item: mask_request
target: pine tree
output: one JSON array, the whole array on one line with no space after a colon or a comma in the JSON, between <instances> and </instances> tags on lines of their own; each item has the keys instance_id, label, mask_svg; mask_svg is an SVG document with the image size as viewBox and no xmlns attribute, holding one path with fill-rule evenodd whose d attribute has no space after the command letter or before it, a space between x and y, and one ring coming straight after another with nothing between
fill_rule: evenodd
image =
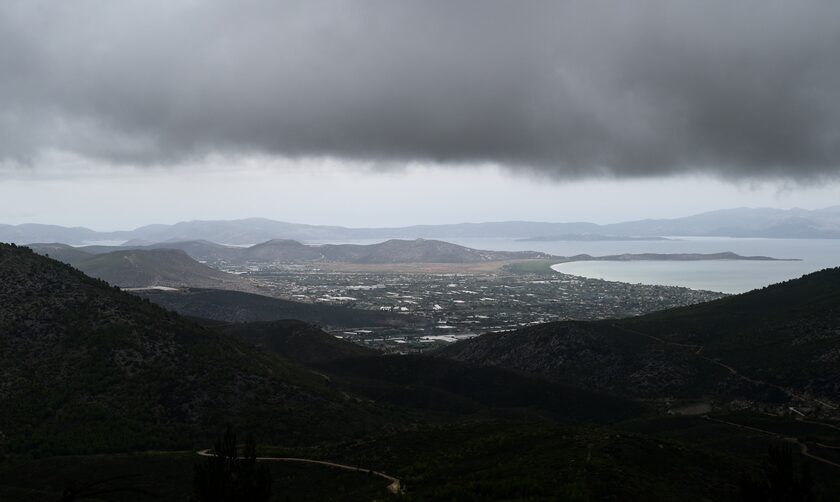
<instances>
[{"instance_id":1,"label":"pine tree","mask_svg":"<svg viewBox=\"0 0 840 502\"><path fill-rule=\"evenodd\" d=\"M243 447L242 455L238 455L238 448L235 434L229 425L224 434L215 443L212 456L208 457L204 463L195 464L194 489L197 500L204 502L260 502L270 500L272 481L270 470L264 465L258 465L256 459L256 445L250 434Z\"/></svg>"}]
</instances>

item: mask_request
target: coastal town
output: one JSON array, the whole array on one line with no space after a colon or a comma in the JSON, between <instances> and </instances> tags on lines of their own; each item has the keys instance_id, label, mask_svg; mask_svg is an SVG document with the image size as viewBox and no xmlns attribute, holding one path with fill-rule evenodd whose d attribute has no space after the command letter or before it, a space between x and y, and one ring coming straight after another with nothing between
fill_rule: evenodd
<instances>
[{"instance_id":1,"label":"coastal town","mask_svg":"<svg viewBox=\"0 0 840 502\"><path fill-rule=\"evenodd\" d=\"M308 303L320 303L401 314L406 317L405 325L389 327L375 326L367 328L333 332L336 336L393 353L419 352L485 333L511 330L534 324L564 320L592 320L633 316L664 309L709 301L725 296L721 293L676 287L620 283L563 274L549 269L523 273L501 269L491 273L346 272L320 269L316 267L263 267L241 272L270 291L272 296Z\"/></svg>"}]
</instances>

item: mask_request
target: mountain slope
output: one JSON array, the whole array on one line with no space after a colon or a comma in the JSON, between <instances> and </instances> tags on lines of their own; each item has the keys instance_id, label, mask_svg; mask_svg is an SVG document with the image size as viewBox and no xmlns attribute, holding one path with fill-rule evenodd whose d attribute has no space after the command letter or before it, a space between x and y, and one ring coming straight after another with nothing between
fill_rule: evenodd
<instances>
[{"instance_id":1,"label":"mountain slope","mask_svg":"<svg viewBox=\"0 0 840 502\"><path fill-rule=\"evenodd\" d=\"M710 363L697 359L688 351L661 345L654 340L628 334L608 324L580 322L559 322L533 326L511 332L491 333L446 347L439 352L441 356L469 363L495 366L519 371L569 385L578 385L598 391L644 399L659 399L664 398L689 399L715 392L728 399L752 396L756 389L744 387L724 370ZM764 399L778 398L774 394L760 396Z\"/></svg>"},{"instance_id":2,"label":"mountain slope","mask_svg":"<svg viewBox=\"0 0 840 502\"><path fill-rule=\"evenodd\" d=\"M132 295L124 293L59 262L35 254L28 249L0 244L0 306L0 430L4 448L11 452L46 453L184 447L205 444L227 421L279 442L313 440L361 429L369 416L353 402L326 386L322 377L290 365L233 337L208 330Z\"/></svg>"},{"instance_id":3,"label":"mountain slope","mask_svg":"<svg viewBox=\"0 0 840 502\"><path fill-rule=\"evenodd\" d=\"M671 396L685 398L712 396L722 400L743 399L771 402L793 401L806 406L814 406L813 394L824 402L837 402L840 395L840 269L827 269L792 281L711 302L618 321L553 323L506 333L489 334L445 348L440 355L463 361L511 368L563 382L579 382L591 388L648 398Z\"/></svg>"},{"instance_id":4,"label":"mountain slope","mask_svg":"<svg viewBox=\"0 0 840 502\"><path fill-rule=\"evenodd\" d=\"M135 250L117 251L96 255L76 263L75 266L90 276L102 279L114 285L129 288L138 288L158 286L171 287L214 287L214 288L252 291L256 289L251 283L241 277L211 268L192 259L184 251L169 249L150 249L148 250Z\"/></svg>"},{"instance_id":5,"label":"mountain slope","mask_svg":"<svg viewBox=\"0 0 840 502\"><path fill-rule=\"evenodd\" d=\"M503 416L532 419L538 416L546 416L564 423L611 423L641 416L647 410L639 404L622 397L595 392L572 385L558 384L502 368L481 366L425 355L386 356L342 358L320 364L318 368L331 376L335 382L354 394L367 396L377 401L411 409L426 410L456 415L483 412Z\"/></svg>"},{"instance_id":6,"label":"mountain slope","mask_svg":"<svg viewBox=\"0 0 840 502\"><path fill-rule=\"evenodd\" d=\"M322 364L336 360L377 355L376 351L337 338L307 323L295 320L275 321L232 324L216 328L221 331L241 338L251 343L291 361L308 366Z\"/></svg>"},{"instance_id":7,"label":"mountain slope","mask_svg":"<svg viewBox=\"0 0 840 502\"><path fill-rule=\"evenodd\" d=\"M74 266L81 262L90 258L97 254L82 249L65 244L59 243L37 243L26 246L38 253L51 258Z\"/></svg>"},{"instance_id":8,"label":"mountain slope","mask_svg":"<svg viewBox=\"0 0 840 502\"><path fill-rule=\"evenodd\" d=\"M798 392L811 392L840 400L840 267L806 275L801 278L773 285L746 293L703 304L661 312L623 321L622 326L676 343L689 344L704 348L701 354L735 367L745 375L780 386L793 388Z\"/></svg>"}]
</instances>

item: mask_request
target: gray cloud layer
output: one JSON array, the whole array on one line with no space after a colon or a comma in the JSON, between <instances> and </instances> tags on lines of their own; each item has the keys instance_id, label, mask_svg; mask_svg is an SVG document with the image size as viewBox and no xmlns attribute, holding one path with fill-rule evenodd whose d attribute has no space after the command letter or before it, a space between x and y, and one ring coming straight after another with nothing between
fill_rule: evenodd
<instances>
[{"instance_id":1,"label":"gray cloud layer","mask_svg":"<svg viewBox=\"0 0 840 502\"><path fill-rule=\"evenodd\" d=\"M0 6L0 157L25 162L52 148L117 163L174 163L211 152L319 156L392 161L488 162L564 177L612 174L623 178L703 170L727 177L811 179L840 172L840 2L770 0L517 2L501 1L222 1L50 2L10 0Z\"/></svg>"}]
</instances>

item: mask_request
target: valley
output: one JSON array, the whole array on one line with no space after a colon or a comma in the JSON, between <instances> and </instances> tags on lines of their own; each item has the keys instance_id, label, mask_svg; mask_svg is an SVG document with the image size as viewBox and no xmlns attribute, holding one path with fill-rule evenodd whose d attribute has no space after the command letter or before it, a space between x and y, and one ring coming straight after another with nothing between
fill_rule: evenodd
<instances>
[{"instance_id":1,"label":"valley","mask_svg":"<svg viewBox=\"0 0 840 502\"><path fill-rule=\"evenodd\" d=\"M659 254L557 257L543 252L481 250L434 240L393 240L367 245L305 245L295 241L276 239L242 249L203 241L163 243L138 247L73 247L57 244L31 245L37 252L65 261L86 272L185 315L230 322L263 321L293 318L317 323L339 337L394 354L424 351L489 332L504 331L555 320L590 320L630 316L721 298L720 293L675 287L630 284L581 278L556 272L550 266L555 263L582 260L658 260L665 256L678 261L711 259L772 260L762 256L686 254L668 255Z\"/></svg>"},{"instance_id":2,"label":"valley","mask_svg":"<svg viewBox=\"0 0 840 502\"><path fill-rule=\"evenodd\" d=\"M197 459L205 454L222 421L260 437L258 459L269 467L276 491L298 500L449 499L482 493L534 500L577 497L586 500L688 497L694 499L736 500L744 473L761 472L763 450L791 445L796 466L809 465L820 497L838 492L835 447L840 446L840 419L833 359L837 349L837 270L827 270L745 295L603 281L566 275L551 269L552 259L523 259L481 262L483 270L470 263L275 263L217 270L192 260L184 251L154 250L106 251L75 263L105 260L109 276L132 286L120 291L69 266L19 247L1 246L0 269L6 279L0 328L5 380L0 417L0 497L44 501L67 489L114 493L104 500L144 500L150 497L181 498L190 493L188 479ZM223 280L225 289L198 287L209 280ZM39 409L54 411L52 419L35 419Z\"/></svg>"}]
</instances>

